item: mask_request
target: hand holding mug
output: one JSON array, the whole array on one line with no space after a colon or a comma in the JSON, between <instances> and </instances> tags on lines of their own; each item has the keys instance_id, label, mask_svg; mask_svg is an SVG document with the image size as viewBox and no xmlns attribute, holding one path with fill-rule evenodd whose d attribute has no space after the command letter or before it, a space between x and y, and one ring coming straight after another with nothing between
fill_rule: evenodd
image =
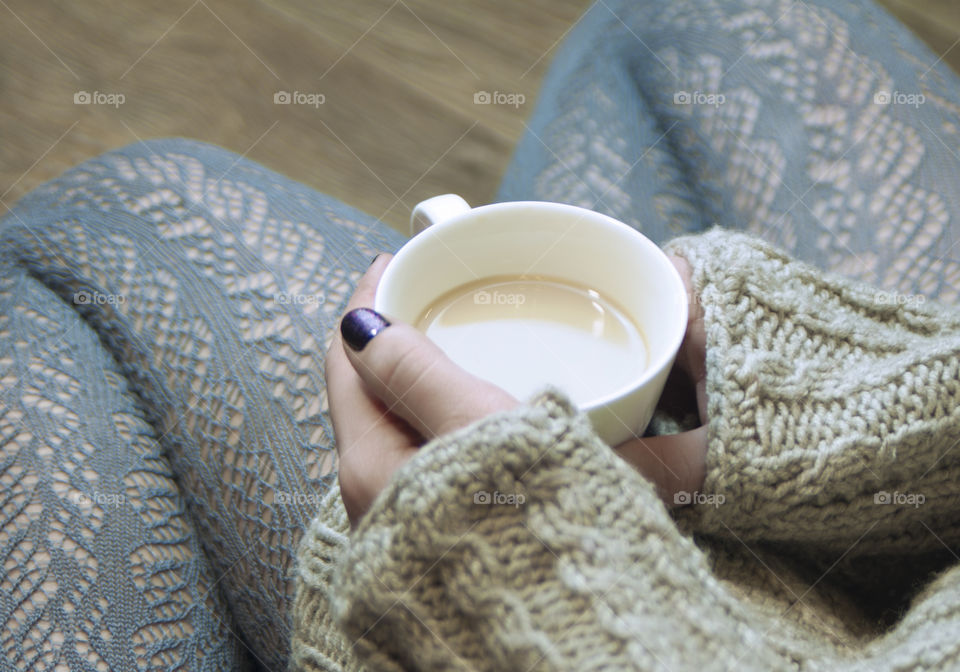
<instances>
[{"instance_id":1,"label":"hand holding mug","mask_svg":"<svg viewBox=\"0 0 960 672\"><path fill-rule=\"evenodd\" d=\"M381 254L362 277L348 305L340 332L336 334L325 361L331 413L340 460L339 471L342 498L352 523L356 524L396 471L425 441L468 425L492 413L516 407L520 402L502 389L461 369L421 332L402 322L389 322L372 310L376 288L391 256ZM705 426L680 435L631 439L615 447L619 453L655 484L662 498L672 506L674 492L698 490L703 480L706 445ZM704 368L702 316L692 301L687 332L675 363L696 385L700 418L705 422ZM690 296L689 268L682 259L672 258L685 284Z\"/></svg>"},{"instance_id":2,"label":"hand holding mug","mask_svg":"<svg viewBox=\"0 0 960 672\"><path fill-rule=\"evenodd\" d=\"M425 441L465 426L491 413L516 407L519 402L500 388L462 370L423 334L405 323L389 323L371 309L377 284L392 255L380 254L360 280L347 306L347 312L326 356L326 377L331 415L337 444L341 493L350 520L355 525L396 471Z\"/></svg>"},{"instance_id":3,"label":"hand holding mug","mask_svg":"<svg viewBox=\"0 0 960 672\"><path fill-rule=\"evenodd\" d=\"M460 366L523 399L549 383L561 387L579 409L585 411L598 435L612 447L642 434L654 412L684 336L688 320L688 293L674 265L659 247L636 230L606 215L568 204L537 201L504 202L471 208L461 197L449 194L420 202L412 212L412 228L420 231L397 252L378 285L373 308L391 320L419 326Z\"/></svg>"}]
</instances>

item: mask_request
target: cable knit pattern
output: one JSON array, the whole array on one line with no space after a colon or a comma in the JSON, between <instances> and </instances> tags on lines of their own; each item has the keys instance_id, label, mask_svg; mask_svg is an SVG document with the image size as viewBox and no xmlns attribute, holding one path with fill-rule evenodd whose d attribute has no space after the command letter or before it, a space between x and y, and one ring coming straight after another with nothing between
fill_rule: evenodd
<instances>
[{"instance_id":1,"label":"cable knit pattern","mask_svg":"<svg viewBox=\"0 0 960 672\"><path fill-rule=\"evenodd\" d=\"M301 587L297 598L295 660L303 669L450 670L454 669L505 670L673 669L844 670L955 669L960 660L955 628L960 619L960 568L955 567L931 584L894 629L877 637L836 590L803 583L796 568L751 551L752 558L718 544L711 549L726 554L726 577L716 572L717 561L679 530L650 485L593 435L588 422L558 390L547 390L521 409L492 416L428 444L397 475L355 531L331 574L330 539L321 542L316 523L301 549ZM327 665L315 650L330 637L321 615L331 610L352 644L341 668ZM760 585L781 583L794 596L787 606L775 597L781 586Z\"/></svg>"},{"instance_id":2,"label":"cable knit pattern","mask_svg":"<svg viewBox=\"0 0 960 672\"><path fill-rule=\"evenodd\" d=\"M723 504L697 507L697 529L754 540L781 541L856 553L935 550L960 541L960 478L960 463L955 449L960 436L960 313L934 301L891 302L886 293L867 285L850 282L791 259L761 240L716 229L708 233L674 240L666 248L691 262L696 293L702 305L707 338L707 388L710 424L707 478L703 494Z\"/></svg>"},{"instance_id":3,"label":"cable knit pattern","mask_svg":"<svg viewBox=\"0 0 960 672\"><path fill-rule=\"evenodd\" d=\"M431 443L403 470L356 533L334 579L334 612L361 656L373 669L650 669L679 666L695 648L706 658L731 660L720 638L695 639L660 616L662 593L672 586L674 600L701 603L691 592L713 593L698 618L704 636L720 621L734 633L748 625L744 613L713 577L693 543L680 535L650 486L597 439L587 421L555 390L532 400L532 408L503 414ZM767 651L760 658L769 670L783 665L776 652ZM690 583L669 585L666 575L685 576Z\"/></svg>"}]
</instances>

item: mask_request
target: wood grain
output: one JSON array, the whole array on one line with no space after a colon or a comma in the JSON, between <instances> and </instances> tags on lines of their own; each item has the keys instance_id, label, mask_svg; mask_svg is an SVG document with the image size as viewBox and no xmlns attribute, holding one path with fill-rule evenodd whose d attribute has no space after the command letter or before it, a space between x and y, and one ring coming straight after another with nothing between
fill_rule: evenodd
<instances>
[{"instance_id":1,"label":"wood grain","mask_svg":"<svg viewBox=\"0 0 960 672\"><path fill-rule=\"evenodd\" d=\"M590 3L586 0L475 0L161 0L60 2L29 0L5 0L0 12L0 213L35 186L87 158L141 139L169 136L192 137L221 145L332 195L406 232L410 207L420 199L454 191L476 204L492 199L555 48ZM950 0L884 0L884 4L918 33L955 68L960 69L960 9ZM473 98L479 90L523 95L523 105L478 105ZM75 105L75 93L123 94L123 105ZM274 104L276 92L324 95L321 105Z\"/></svg>"},{"instance_id":2,"label":"wood grain","mask_svg":"<svg viewBox=\"0 0 960 672\"><path fill-rule=\"evenodd\" d=\"M588 4L582 0L531 0L523 3L411 0L341 0L320 3L303 0L142 0L130 3L96 0L76 4L10 0L0 12L0 206L4 209L31 188L90 156L142 139L167 136L187 136L219 144L339 198L405 231L411 205L437 193L458 192L474 203L490 201L521 131L553 49ZM474 105L474 93L485 90L518 93L527 97L524 106ZM73 104L77 91L123 94L125 102L118 107ZM321 105L274 104L276 92L324 95Z\"/></svg>"}]
</instances>

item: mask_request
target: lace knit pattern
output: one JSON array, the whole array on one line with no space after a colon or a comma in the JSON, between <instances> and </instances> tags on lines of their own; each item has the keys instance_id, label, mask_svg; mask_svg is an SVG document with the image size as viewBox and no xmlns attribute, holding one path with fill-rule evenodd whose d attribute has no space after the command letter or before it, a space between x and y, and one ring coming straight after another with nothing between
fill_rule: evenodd
<instances>
[{"instance_id":1,"label":"lace knit pattern","mask_svg":"<svg viewBox=\"0 0 960 672\"><path fill-rule=\"evenodd\" d=\"M323 380L323 356L337 316L373 253L398 248L403 237L365 215L227 152L195 142L165 140L137 144L85 163L26 197L0 222L0 557L0 646L13 669L223 669L253 661L269 670L287 663L295 547L318 509L326 513L309 531L332 549L308 570L327 579L346 522L336 497L333 443ZM609 212L659 241L715 223L756 232L807 260L907 295L923 292L953 301L958 284L956 158L946 147L955 143L959 87L951 74L900 25L868 3L700 1L694 2L600 2L583 18L559 53L499 197L566 201ZM917 92L927 97L920 107L873 104L876 92ZM674 103L682 92L725 95L722 106ZM339 665L334 655L319 666Z\"/></svg>"},{"instance_id":2,"label":"lace knit pattern","mask_svg":"<svg viewBox=\"0 0 960 672\"><path fill-rule=\"evenodd\" d=\"M3 653L16 669L97 669L228 669L249 659L273 671L285 667L295 546L337 474L323 378L323 358L331 331L358 277L378 251L397 249L404 238L370 218L221 149L189 141L160 141L131 146L86 163L27 197L3 220L0 236L3 261L0 374L3 378L0 423L4 518L0 540L5 566L0 582Z\"/></svg>"},{"instance_id":3,"label":"lace knit pattern","mask_svg":"<svg viewBox=\"0 0 960 672\"><path fill-rule=\"evenodd\" d=\"M800 259L892 291L923 294L954 303L960 290L960 191L954 188L958 159L954 147L960 137L958 79L901 24L872 2L795 2L791 0L677 2L599 2L582 18L553 62L536 107L498 196L502 201L526 198L567 202L611 214L661 243L681 233L701 231L713 224L756 234Z\"/></svg>"}]
</instances>

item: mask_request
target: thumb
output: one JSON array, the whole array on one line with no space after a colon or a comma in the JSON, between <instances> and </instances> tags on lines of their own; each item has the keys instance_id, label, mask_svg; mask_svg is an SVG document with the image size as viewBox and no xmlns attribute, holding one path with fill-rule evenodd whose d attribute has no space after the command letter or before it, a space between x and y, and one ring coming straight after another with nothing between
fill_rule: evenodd
<instances>
[{"instance_id":1,"label":"thumb","mask_svg":"<svg viewBox=\"0 0 960 672\"><path fill-rule=\"evenodd\" d=\"M400 322L391 323L370 308L357 308L346 314L340 325L347 358L370 391L385 404L388 411L401 417L427 440L465 426L491 413L516 407L520 402L499 387L469 373L450 360L442 350L414 327Z\"/></svg>"},{"instance_id":2,"label":"thumb","mask_svg":"<svg viewBox=\"0 0 960 672\"><path fill-rule=\"evenodd\" d=\"M668 506L682 505L689 501L682 497L678 500L677 496L680 492L688 495L701 489L705 478L707 445L707 426L702 426L696 429L678 434L639 438L630 440L617 446L616 451L655 485L659 495Z\"/></svg>"}]
</instances>

